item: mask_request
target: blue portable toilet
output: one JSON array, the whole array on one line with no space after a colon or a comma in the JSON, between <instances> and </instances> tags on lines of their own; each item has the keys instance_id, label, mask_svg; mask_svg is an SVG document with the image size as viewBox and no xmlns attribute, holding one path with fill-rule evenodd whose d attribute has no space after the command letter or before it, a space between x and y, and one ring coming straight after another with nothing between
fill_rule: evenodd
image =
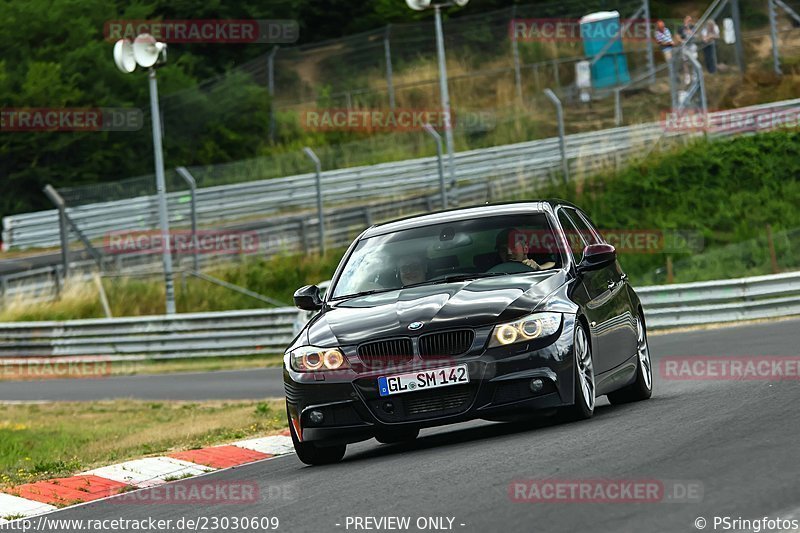
<instances>
[{"instance_id":1,"label":"blue portable toilet","mask_svg":"<svg viewBox=\"0 0 800 533\"><path fill-rule=\"evenodd\" d=\"M598 55L608 45L609 41L613 41L603 56L591 68L592 82L593 88L604 88L624 84L630 81L630 77L622 41L616 37L620 29L620 17L618 11L606 11L589 14L579 20L580 30L586 56L593 58Z\"/></svg>"}]
</instances>

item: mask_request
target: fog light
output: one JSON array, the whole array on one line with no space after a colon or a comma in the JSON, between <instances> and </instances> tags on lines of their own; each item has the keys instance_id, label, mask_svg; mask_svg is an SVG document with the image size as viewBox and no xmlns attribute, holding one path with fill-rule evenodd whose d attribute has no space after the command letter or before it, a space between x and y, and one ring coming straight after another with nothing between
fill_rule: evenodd
<instances>
[{"instance_id":1,"label":"fog light","mask_svg":"<svg viewBox=\"0 0 800 533\"><path fill-rule=\"evenodd\" d=\"M382 407L385 412L391 414L394 412L394 407L392 402L390 401L385 401Z\"/></svg>"},{"instance_id":2,"label":"fog light","mask_svg":"<svg viewBox=\"0 0 800 533\"><path fill-rule=\"evenodd\" d=\"M318 410L314 410L309 413L309 421L313 424L320 424L324 421L324 416L322 412Z\"/></svg>"},{"instance_id":3,"label":"fog light","mask_svg":"<svg viewBox=\"0 0 800 533\"><path fill-rule=\"evenodd\" d=\"M543 388L544 383L543 383L542 379L537 378L532 380L531 381L529 387L532 393L536 393L540 392Z\"/></svg>"}]
</instances>

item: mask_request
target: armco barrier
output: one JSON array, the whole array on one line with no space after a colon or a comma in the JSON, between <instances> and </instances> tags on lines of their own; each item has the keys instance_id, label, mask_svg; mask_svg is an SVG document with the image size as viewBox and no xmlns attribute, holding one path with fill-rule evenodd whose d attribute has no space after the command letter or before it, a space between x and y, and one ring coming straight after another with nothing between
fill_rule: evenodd
<instances>
[{"instance_id":1,"label":"armco barrier","mask_svg":"<svg viewBox=\"0 0 800 533\"><path fill-rule=\"evenodd\" d=\"M344 247L360 230L373 223L440 208L435 158L422 158L377 165L326 171L322 178L326 209L326 238L330 247ZM197 193L199 225L256 231L259 235L259 255L267 256L284 251L306 251L316 249L316 216L312 209L315 200L312 174L199 189ZM458 198L461 205L472 205L520 194L554 178L561 167L557 138L534 141L457 153L456 160L459 180ZM610 166L617 166L648 151L656 142L673 143L701 133L673 131L665 132L661 122L569 135L567 141L570 175L574 177L587 176ZM152 196L69 208L70 215L89 238L100 238L112 231L147 230L157 227L156 198ZM57 212L52 210L3 218L4 247L57 246L59 242ZM52 299L58 292L57 279L52 268L0 277L0 295L4 303L22 298L29 302ZM156 254L107 256L104 263L117 273L129 273L160 268L160 257ZM171 223L173 228L187 227L189 205L181 200L185 192L169 194ZM755 117L799 107L800 98L745 108L747 115ZM202 268L230 261L233 257L202 256ZM91 270L91 262L71 264L73 272ZM747 132L726 130L709 136L727 136ZM240 221L258 216L258 220ZM295 215L280 214L289 210Z\"/></svg>"},{"instance_id":2,"label":"armco barrier","mask_svg":"<svg viewBox=\"0 0 800 533\"><path fill-rule=\"evenodd\" d=\"M648 327L654 329L787 316L800 314L800 271L781 274L704 282L644 287L637 289L644 308Z\"/></svg>"},{"instance_id":3,"label":"armco barrier","mask_svg":"<svg viewBox=\"0 0 800 533\"><path fill-rule=\"evenodd\" d=\"M197 189L198 219L200 226L215 226L252 217L264 218L284 212L313 208L315 204L315 176L309 173L300 175ZM322 186L326 208L341 205L359 206L376 201L434 192L438 187L437 161L434 156L367 166L323 171ZM558 138L538 140L455 153L459 186L491 181L524 182L536 181L536 176L553 175L561 166ZM668 131L660 121L568 135L566 143L571 176L576 177L589 174L598 168L598 161L621 163L664 139L686 138L703 132L672 129ZM143 196L124 200L68 208L69 215L90 239L101 237L112 231L157 228L157 196ZM5 249L59 246L58 214L56 209L3 217L3 245ZM168 193L168 205L172 227L187 227L189 223L189 205L184 201L186 191ZM743 108L736 111L755 117L798 107L800 98ZM715 138L750 132L747 128L721 130L709 135ZM711 113L711 117L726 115L731 111ZM201 174L204 169L198 168L191 171Z\"/></svg>"},{"instance_id":4,"label":"armco barrier","mask_svg":"<svg viewBox=\"0 0 800 533\"><path fill-rule=\"evenodd\" d=\"M172 359L211 356L231 356L282 352L292 339L292 325L298 314L293 307L264 310L250 310L158 316L43 322L0 323L0 360L6 364L34 358L67 357L77 359L120 361L151 359ZM639 289L649 329L656 329L752 319L800 315L800 272L699 283L644 287Z\"/></svg>"},{"instance_id":5,"label":"armco barrier","mask_svg":"<svg viewBox=\"0 0 800 533\"><path fill-rule=\"evenodd\" d=\"M235 356L280 353L292 340L292 325L297 316L296 308L278 308L265 310L251 310L154 316L36 322L0 323L0 358L7 362L21 359L61 357L123 361L170 359L212 356Z\"/></svg>"},{"instance_id":6,"label":"armco barrier","mask_svg":"<svg viewBox=\"0 0 800 533\"><path fill-rule=\"evenodd\" d=\"M216 226L247 218L268 216L315 207L316 196L313 173L294 176L197 189L197 222L202 226ZM437 161L434 156L418 159L326 171L322 172L322 187L326 208L344 204L359 206L371 202L435 192L439 186ZM459 186L499 179L527 180L550 175L560 167L560 155L557 138L546 139L456 153L455 157ZM573 175L583 175L596 167L591 161L599 158L622 161L641 147L656 142L664 133L659 122L570 135L567 144ZM68 208L69 215L88 238L95 239L114 231L152 229L158 225L156 196L148 196ZM3 217L3 245L5 249L59 246L58 214L56 209ZM183 200L187 193L181 191L167 194L171 228L187 227L190 221L189 204ZM682 135L669 133L673 137Z\"/></svg>"}]
</instances>

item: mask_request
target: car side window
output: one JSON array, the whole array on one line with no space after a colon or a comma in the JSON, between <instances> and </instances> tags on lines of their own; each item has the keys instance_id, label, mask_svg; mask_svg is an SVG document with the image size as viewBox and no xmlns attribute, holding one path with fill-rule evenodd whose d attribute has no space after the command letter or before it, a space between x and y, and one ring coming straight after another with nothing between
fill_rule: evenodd
<instances>
[{"instance_id":1,"label":"car side window","mask_svg":"<svg viewBox=\"0 0 800 533\"><path fill-rule=\"evenodd\" d=\"M572 218L580 219L583 223L587 230L589 230L596 238L596 242L605 244L607 243L601 233L591 221L585 213L579 211L575 213L579 216Z\"/></svg>"},{"instance_id":2,"label":"car side window","mask_svg":"<svg viewBox=\"0 0 800 533\"><path fill-rule=\"evenodd\" d=\"M569 245L572 256L573 262L577 264L586 245L585 241L581 234L576 227L572 219L568 214L565 209L562 208L558 210L558 218L564 232L565 237Z\"/></svg>"},{"instance_id":3,"label":"car side window","mask_svg":"<svg viewBox=\"0 0 800 533\"><path fill-rule=\"evenodd\" d=\"M592 244L601 244L601 240L597 236L597 232L592 229L591 227L575 209L564 209L564 211L568 211L568 216L573 222L583 240L587 245Z\"/></svg>"}]
</instances>

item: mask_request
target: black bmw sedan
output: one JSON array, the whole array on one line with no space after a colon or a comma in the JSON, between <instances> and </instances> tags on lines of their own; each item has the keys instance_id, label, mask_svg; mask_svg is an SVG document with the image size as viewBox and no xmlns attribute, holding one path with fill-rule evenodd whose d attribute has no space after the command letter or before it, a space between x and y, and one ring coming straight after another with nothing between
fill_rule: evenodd
<instances>
[{"instance_id":1,"label":"black bmw sedan","mask_svg":"<svg viewBox=\"0 0 800 533\"><path fill-rule=\"evenodd\" d=\"M316 285L300 288L293 297L298 308L317 312L284 353L284 378L290 430L298 458L309 465L340 461L348 443L374 438L385 443L416 439L420 429L473 419L512 420L543 413L574 420L592 417L597 396L606 395L612 404L648 399L652 391L652 373L643 310L617 259L614 247L607 244L583 211L562 201L533 201L459 209L409 218L368 228L351 244L339 265L323 299Z\"/></svg>"}]
</instances>

